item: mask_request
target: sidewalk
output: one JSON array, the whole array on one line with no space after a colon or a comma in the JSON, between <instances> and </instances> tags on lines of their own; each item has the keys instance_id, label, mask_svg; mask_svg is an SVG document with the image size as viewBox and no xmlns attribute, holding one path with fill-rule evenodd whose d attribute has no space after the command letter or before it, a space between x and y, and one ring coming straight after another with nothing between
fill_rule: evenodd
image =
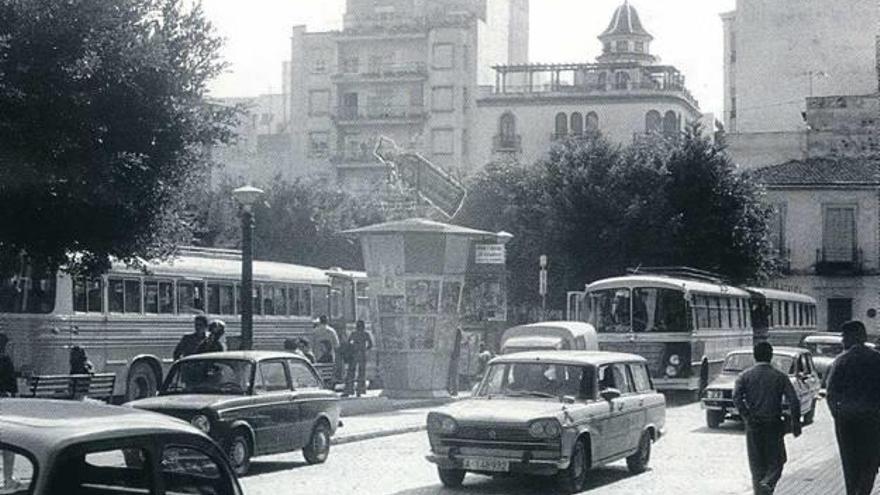
<instances>
[{"instance_id":1,"label":"sidewalk","mask_svg":"<svg viewBox=\"0 0 880 495\"><path fill-rule=\"evenodd\" d=\"M332 444L337 445L423 430L426 428L426 417L431 407L412 409L404 409L393 411L346 417L342 419L343 427L339 428L332 439Z\"/></svg>"}]
</instances>

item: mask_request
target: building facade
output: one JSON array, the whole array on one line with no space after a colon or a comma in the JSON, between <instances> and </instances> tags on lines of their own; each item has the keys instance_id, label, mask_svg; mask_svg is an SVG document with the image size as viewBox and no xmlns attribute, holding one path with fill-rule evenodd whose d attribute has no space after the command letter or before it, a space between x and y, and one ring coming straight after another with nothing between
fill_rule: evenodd
<instances>
[{"instance_id":1,"label":"building facade","mask_svg":"<svg viewBox=\"0 0 880 495\"><path fill-rule=\"evenodd\" d=\"M747 167L777 164L792 159L802 160L810 156L805 132L809 129L803 117L808 97L875 94L877 88L875 45L880 23L880 9L876 0L800 0L796 2L775 0L737 0L736 10L722 15L724 30L724 119L728 148L737 162Z\"/></svg>"},{"instance_id":2,"label":"building facade","mask_svg":"<svg viewBox=\"0 0 880 495\"><path fill-rule=\"evenodd\" d=\"M476 122L476 97L479 81L487 77L487 68L493 64L524 62L528 54L528 0L348 0L342 31L311 33L303 26L294 26L291 41L289 115L296 116L290 131L292 160L304 171L320 171L334 175L342 186L352 189L369 189L384 181L386 170L371 154L377 137L387 136L403 147L420 153L439 166L451 170L465 171L470 167L473 132Z\"/></svg>"},{"instance_id":3,"label":"building facade","mask_svg":"<svg viewBox=\"0 0 880 495\"><path fill-rule=\"evenodd\" d=\"M611 142L627 144L647 133L678 134L688 122L703 118L697 102L686 88L684 76L674 67L660 64L650 49L653 38L644 27L635 8L625 1L614 13L607 29L598 36L604 50L595 62L578 64L511 64L495 66L494 86L482 87L477 102L477 120L474 161L479 164L505 159L531 163L546 153L555 141L573 136L587 136L599 133ZM714 118L709 116L707 132L714 132Z\"/></svg>"}]
</instances>

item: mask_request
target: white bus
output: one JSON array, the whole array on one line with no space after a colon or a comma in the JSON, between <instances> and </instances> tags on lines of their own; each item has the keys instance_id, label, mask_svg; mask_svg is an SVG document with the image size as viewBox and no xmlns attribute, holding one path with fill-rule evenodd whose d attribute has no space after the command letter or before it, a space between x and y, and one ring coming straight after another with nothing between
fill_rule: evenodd
<instances>
[{"instance_id":1,"label":"white bus","mask_svg":"<svg viewBox=\"0 0 880 495\"><path fill-rule=\"evenodd\" d=\"M799 293L772 289L750 287L745 289L752 294L751 304L754 335L756 340L766 340L775 346L799 346L805 337L817 331L816 310L817 302L813 297Z\"/></svg>"},{"instance_id":2,"label":"white bus","mask_svg":"<svg viewBox=\"0 0 880 495\"><path fill-rule=\"evenodd\" d=\"M193 331L193 315L203 312L210 318L220 318L226 322L230 347L236 347L240 339L240 297L241 259L238 251L188 248L169 262L147 264L146 272L115 264L108 273L96 278L74 278L62 272L48 273L24 267L0 278L0 330L10 338L8 350L24 381L29 375L66 374L69 370L68 354L71 346L78 345L85 349L97 372L117 374L114 395L129 400L154 394L172 358L173 350L182 335ZM315 317L329 312L330 278L324 269L274 262L254 261L254 349L283 349L285 339L311 336Z\"/></svg>"}]
</instances>

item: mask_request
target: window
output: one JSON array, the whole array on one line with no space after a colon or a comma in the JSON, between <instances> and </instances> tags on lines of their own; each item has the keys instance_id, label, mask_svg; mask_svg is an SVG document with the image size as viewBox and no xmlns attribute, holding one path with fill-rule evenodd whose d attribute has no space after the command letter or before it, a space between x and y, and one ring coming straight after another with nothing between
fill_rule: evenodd
<instances>
[{"instance_id":1,"label":"window","mask_svg":"<svg viewBox=\"0 0 880 495\"><path fill-rule=\"evenodd\" d=\"M568 135L568 118L566 114L561 112L556 115L555 122L555 135L557 139L563 138Z\"/></svg>"},{"instance_id":2,"label":"window","mask_svg":"<svg viewBox=\"0 0 880 495\"><path fill-rule=\"evenodd\" d=\"M148 450L137 447L119 448L112 450L94 450L77 446L68 449L61 454L54 468L49 493L81 493L86 494L99 493L114 494L118 493L135 494L155 493L151 474Z\"/></svg>"},{"instance_id":3,"label":"window","mask_svg":"<svg viewBox=\"0 0 880 495\"><path fill-rule=\"evenodd\" d=\"M606 54L611 52L611 43L609 42L604 42L603 45L603 53L605 53Z\"/></svg>"},{"instance_id":4,"label":"window","mask_svg":"<svg viewBox=\"0 0 880 495\"><path fill-rule=\"evenodd\" d=\"M825 206L824 211L823 244L823 251L822 262L850 262L855 261L855 249L857 240L855 219L856 206Z\"/></svg>"},{"instance_id":5,"label":"window","mask_svg":"<svg viewBox=\"0 0 880 495\"><path fill-rule=\"evenodd\" d=\"M310 157L326 157L329 152L329 132L324 131L309 132L309 143L308 152Z\"/></svg>"},{"instance_id":6,"label":"window","mask_svg":"<svg viewBox=\"0 0 880 495\"><path fill-rule=\"evenodd\" d=\"M150 280L144 282L144 312L154 314L174 314L174 284L170 281L162 281Z\"/></svg>"},{"instance_id":7,"label":"window","mask_svg":"<svg viewBox=\"0 0 880 495\"><path fill-rule=\"evenodd\" d=\"M645 51L645 46L644 42L640 41L636 41L635 44L635 51L638 53L644 53Z\"/></svg>"},{"instance_id":8,"label":"window","mask_svg":"<svg viewBox=\"0 0 880 495\"><path fill-rule=\"evenodd\" d=\"M620 90L625 90L629 88L629 84L630 78L629 74L626 72L617 72L615 75L615 89Z\"/></svg>"},{"instance_id":9,"label":"window","mask_svg":"<svg viewBox=\"0 0 880 495\"><path fill-rule=\"evenodd\" d=\"M204 302L204 286L202 282L184 281L179 281L177 285L178 297L178 313L188 313L204 311L205 307Z\"/></svg>"},{"instance_id":10,"label":"window","mask_svg":"<svg viewBox=\"0 0 880 495\"><path fill-rule=\"evenodd\" d=\"M432 153L435 155L450 155L454 154L454 134L453 129L445 129L432 129Z\"/></svg>"},{"instance_id":11,"label":"window","mask_svg":"<svg viewBox=\"0 0 880 495\"><path fill-rule=\"evenodd\" d=\"M208 313L215 314L231 315L235 314L233 292L234 288L233 284L211 283L208 286Z\"/></svg>"},{"instance_id":12,"label":"window","mask_svg":"<svg viewBox=\"0 0 880 495\"><path fill-rule=\"evenodd\" d=\"M653 389L648 371L644 364L630 364L629 366L635 387L636 392L648 392Z\"/></svg>"},{"instance_id":13,"label":"window","mask_svg":"<svg viewBox=\"0 0 880 495\"><path fill-rule=\"evenodd\" d=\"M736 44L737 40L736 35L736 31L730 31L730 45L729 49L730 55L730 62L735 64L737 57L737 48Z\"/></svg>"},{"instance_id":14,"label":"window","mask_svg":"<svg viewBox=\"0 0 880 495\"><path fill-rule=\"evenodd\" d=\"M329 111L330 92L326 90L311 90L309 93L309 98L308 102L309 106L309 115L312 116L328 115Z\"/></svg>"},{"instance_id":15,"label":"window","mask_svg":"<svg viewBox=\"0 0 880 495\"><path fill-rule=\"evenodd\" d=\"M631 300L630 290L626 288L602 290L588 293L589 303L589 322L601 333L625 333L631 331L631 320L630 316Z\"/></svg>"},{"instance_id":16,"label":"window","mask_svg":"<svg viewBox=\"0 0 880 495\"><path fill-rule=\"evenodd\" d=\"M275 287L273 304L275 309L275 314L281 316L285 316L288 314L287 305L287 287L279 286Z\"/></svg>"},{"instance_id":17,"label":"window","mask_svg":"<svg viewBox=\"0 0 880 495\"><path fill-rule=\"evenodd\" d=\"M285 369L285 365L283 361L263 361L259 367L259 372L262 380L261 387L262 391L268 392L284 390L289 390L290 388L287 377L287 373Z\"/></svg>"},{"instance_id":18,"label":"window","mask_svg":"<svg viewBox=\"0 0 880 495\"><path fill-rule=\"evenodd\" d=\"M578 112L571 113L570 122L571 135L582 135L584 130L584 123L582 114Z\"/></svg>"},{"instance_id":19,"label":"window","mask_svg":"<svg viewBox=\"0 0 880 495\"><path fill-rule=\"evenodd\" d=\"M275 300L275 287L270 285L264 285L262 288L263 314L266 315L275 315L276 313L274 304Z\"/></svg>"},{"instance_id":20,"label":"window","mask_svg":"<svg viewBox=\"0 0 880 495\"><path fill-rule=\"evenodd\" d=\"M633 332L684 332L689 330L686 322L686 308L684 296L681 291L653 288L635 288L633 292Z\"/></svg>"},{"instance_id":21,"label":"window","mask_svg":"<svg viewBox=\"0 0 880 495\"><path fill-rule=\"evenodd\" d=\"M31 493L34 474L34 466L29 458L5 446L0 446L0 457L10 462L9 467L14 466L14 478L3 476L0 480L0 493ZM12 486L6 486L7 482L15 484ZM67 491L61 491L60 493L64 493Z\"/></svg>"},{"instance_id":22,"label":"window","mask_svg":"<svg viewBox=\"0 0 880 495\"><path fill-rule=\"evenodd\" d=\"M662 118L661 113L655 110L650 110L652 111L647 112L645 119L645 133L657 133L661 132L662 128Z\"/></svg>"},{"instance_id":23,"label":"window","mask_svg":"<svg viewBox=\"0 0 880 495\"><path fill-rule=\"evenodd\" d=\"M623 394L628 394L634 392L634 387L631 381L625 364L615 364L613 365L606 365L599 368L599 384L600 392L605 389L614 388L618 390Z\"/></svg>"},{"instance_id":24,"label":"window","mask_svg":"<svg viewBox=\"0 0 880 495\"><path fill-rule=\"evenodd\" d=\"M598 76L597 83L598 89L603 91L607 89L607 73L605 72L601 72Z\"/></svg>"},{"instance_id":25,"label":"window","mask_svg":"<svg viewBox=\"0 0 880 495\"><path fill-rule=\"evenodd\" d=\"M514 139L516 135L516 117L510 112L504 112L499 119L499 134L504 142Z\"/></svg>"},{"instance_id":26,"label":"window","mask_svg":"<svg viewBox=\"0 0 880 495\"><path fill-rule=\"evenodd\" d=\"M781 255L785 252L785 229L786 207L785 203L776 203L771 206L771 215L768 222L769 226L769 236L772 248L774 252Z\"/></svg>"},{"instance_id":27,"label":"window","mask_svg":"<svg viewBox=\"0 0 880 495\"><path fill-rule=\"evenodd\" d=\"M313 388L323 388L321 380L317 377L307 365L297 360L288 360L289 368L294 389Z\"/></svg>"},{"instance_id":28,"label":"window","mask_svg":"<svg viewBox=\"0 0 880 495\"><path fill-rule=\"evenodd\" d=\"M432 58L432 67L435 69L452 69L454 66L454 45L450 43L436 43L433 45Z\"/></svg>"},{"instance_id":29,"label":"window","mask_svg":"<svg viewBox=\"0 0 880 495\"><path fill-rule=\"evenodd\" d=\"M291 316L307 316L311 315L311 292L309 287L305 286L291 286L288 292L289 306Z\"/></svg>"},{"instance_id":30,"label":"window","mask_svg":"<svg viewBox=\"0 0 880 495\"><path fill-rule=\"evenodd\" d=\"M0 273L0 313L50 313L54 309L56 290L56 277L54 272L28 266L20 270L11 271ZM84 298L86 289L81 280L80 288L82 303L81 308L76 308L76 311L85 311L87 306ZM74 301L78 300L74 295Z\"/></svg>"},{"instance_id":31,"label":"window","mask_svg":"<svg viewBox=\"0 0 880 495\"><path fill-rule=\"evenodd\" d=\"M166 493L173 494L220 494L231 493L235 490L230 485L229 479L221 475L221 469L215 461L203 452L190 447L172 446L164 446L161 459L161 466Z\"/></svg>"},{"instance_id":32,"label":"window","mask_svg":"<svg viewBox=\"0 0 880 495\"><path fill-rule=\"evenodd\" d=\"M679 123L677 115L672 110L666 112L663 121L663 132L665 136L670 137L674 137L678 135L679 131Z\"/></svg>"},{"instance_id":33,"label":"window","mask_svg":"<svg viewBox=\"0 0 880 495\"><path fill-rule=\"evenodd\" d=\"M99 278L76 278L73 283L74 310L80 312L103 312L103 289L102 291L103 281Z\"/></svg>"},{"instance_id":34,"label":"window","mask_svg":"<svg viewBox=\"0 0 880 495\"><path fill-rule=\"evenodd\" d=\"M134 279L128 279L110 278L108 281L108 304L110 312L121 313L139 313L141 310L141 287L140 280Z\"/></svg>"},{"instance_id":35,"label":"window","mask_svg":"<svg viewBox=\"0 0 880 495\"><path fill-rule=\"evenodd\" d=\"M432 110L443 112L450 112L454 110L454 87L434 87L432 90Z\"/></svg>"},{"instance_id":36,"label":"window","mask_svg":"<svg viewBox=\"0 0 880 495\"><path fill-rule=\"evenodd\" d=\"M599 130L599 120L598 115L594 112L589 112L585 118L585 128L586 132L590 134L596 134Z\"/></svg>"},{"instance_id":37,"label":"window","mask_svg":"<svg viewBox=\"0 0 880 495\"><path fill-rule=\"evenodd\" d=\"M623 40L620 40L615 43L616 52L620 53L624 53L629 51L629 45L627 41Z\"/></svg>"},{"instance_id":38,"label":"window","mask_svg":"<svg viewBox=\"0 0 880 495\"><path fill-rule=\"evenodd\" d=\"M694 308L696 312L697 325L699 329L703 329L711 327L710 318L709 305L708 298L704 296L694 296Z\"/></svg>"},{"instance_id":39,"label":"window","mask_svg":"<svg viewBox=\"0 0 880 495\"><path fill-rule=\"evenodd\" d=\"M355 74L359 72L359 58L356 56L349 56L342 59L341 69L342 73L351 74Z\"/></svg>"}]
</instances>

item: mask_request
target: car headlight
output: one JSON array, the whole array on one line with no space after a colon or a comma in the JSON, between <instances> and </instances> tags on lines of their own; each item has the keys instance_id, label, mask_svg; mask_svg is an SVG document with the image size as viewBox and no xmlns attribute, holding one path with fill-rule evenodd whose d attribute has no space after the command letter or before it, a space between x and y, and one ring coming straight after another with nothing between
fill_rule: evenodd
<instances>
[{"instance_id":1,"label":"car headlight","mask_svg":"<svg viewBox=\"0 0 880 495\"><path fill-rule=\"evenodd\" d=\"M558 437L561 433L561 427L558 421L554 419L541 419L533 422L529 425L529 432L532 437L541 439L554 438Z\"/></svg>"},{"instance_id":2,"label":"car headlight","mask_svg":"<svg viewBox=\"0 0 880 495\"><path fill-rule=\"evenodd\" d=\"M679 355L677 354L673 354L669 356L668 360L669 364L674 366L678 366L681 364L681 360Z\"/></svg>"},{"instance_id":3,"label":"car headlight","mask_svg":"<svg viewBox=\"0 0 880 495\"><path fill-rule=\"evenodd\" d=\"M205 433L210 433L211 426L209 418L203 414L199 414L192 418L190 422L191 424L200 430Z\"/></svg>"},{"instance_id":4,"label":"car headlight","mask_svg":"<svg viewBox=\"0 0 880 495\"><path fill-rule=\"evenodd\" d=\"M667 366L665 371L667 376L672 377L673 377L677 376L679 371L677 367L672 365L668 365L670 366Z\"/></svg>"},{"instance_id":5,"label":"car headlight","mask_svg":"<svg viewBox=\"0 0 880 495\"><path fill-rule=\"evenodd\" d=\"M455 433L458 426L455 420L449 416L441 414L431 413L428 417L427 427L430 432L439 433L445 435L450 435Z\"/></svg>"},{"instance_id":6,"label":"car headlight","mask_svg":"<svg viewBox=\"0 0 880 495\"><path fill-rule=\"evenodd\" d=\"M721 390L707 390L707 398L714 399L719 399L723 397L723 394Z\"/></svg>"}]
</instances>

